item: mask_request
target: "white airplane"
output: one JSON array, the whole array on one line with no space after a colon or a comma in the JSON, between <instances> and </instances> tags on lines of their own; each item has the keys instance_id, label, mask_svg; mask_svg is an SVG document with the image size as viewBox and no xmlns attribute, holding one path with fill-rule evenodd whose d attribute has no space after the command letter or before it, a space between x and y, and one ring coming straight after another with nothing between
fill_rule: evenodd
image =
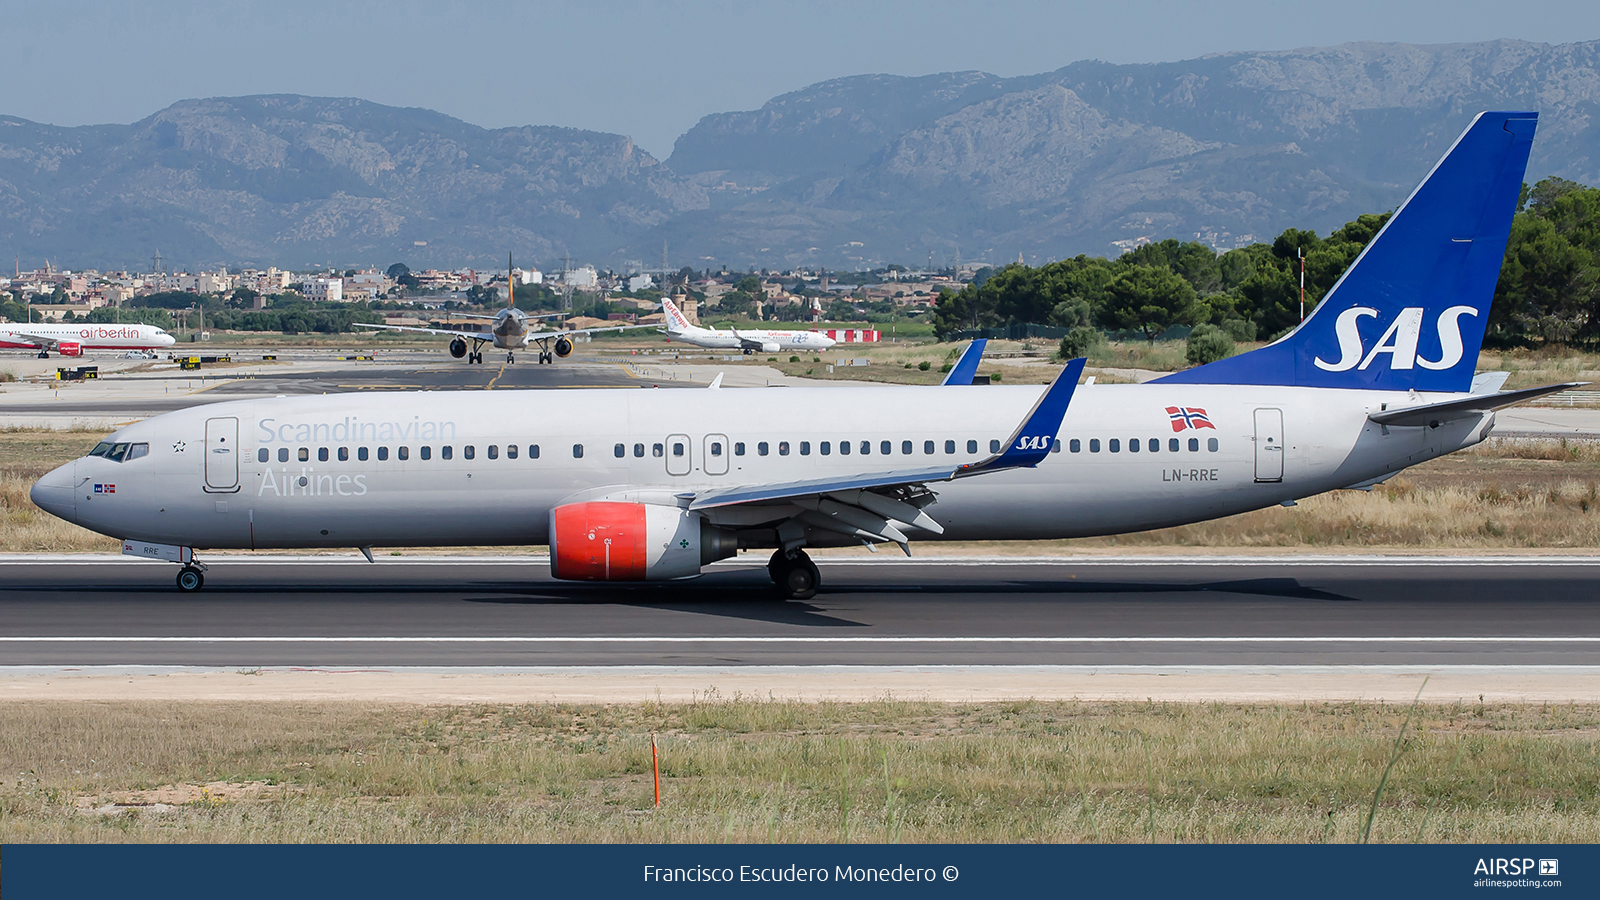
<instances>
[{"instance_id":1,"label":"white airplane","mask_svg":"<svg viewBox=\"0 0 1600 900\"><path fill-rule=\"evenodd\" d=\"M663 309L666 317L665 332L670 339L709 349L741 350L746 355L756 352L774 353L788 351L820 352L833 346L836 341L817 332L801 330L766 329L741 331L730 327L728 331L692 325L669 298L663 297Z\"/></svg>"},{"instance_id":2,"label":"white airplane","mask_svg":"<svg viewBox=\"0 0 1600 900\"><path fill-rule=\"evenodd\" d=\"M771 550L769 572L783 594L800 599L816 592L820 577L805 548L934 540L1060 539L1175 526L1282 504L1332 490L1369 487L1405 468L1485 440L1497 411L1572 384L1499 393L1474 370L1536 123L1535 113L1481 113L1296 332L1262 349L1137 385L1077 385L1084 360L1071 361L1051 386L799 388L698 391L553 390L525 403L507 403L501 393L350 394L233 401L170 413L119 429L91 453L42 477L31 490L34 503L53 514L123 541L125 554L180 563L179 589L196 590L204 583L197 549L358 548L370 558L374 546L548 545L555 578L592 581L663 581L696 576L703 566L745 550Z\"/></svg>"},{"instance_id":3,"label":"white airplane","mask_svg":"<svg viewBox=\"0 0 1600 900\"><path fill-rule=\"evenodd\" d=\"M534 343L539 344L539 364L553 363L555 358L566 358L573 350L572 337L579 335L651 327L647 325L636 325L540 332L530 331L533 319L560 317L563 312L530 316L514 306L514 277L508 277L506 307L493 316L458 314L464 317L487 319L493 323L487 333L403 326L356 323L356 327L443 335L452 337L449 347L450 354L457 359L465 357L470 365L483 363L481 348L484 343L491 343L495 348L507 351L507 363L514 363L516 350ZM508 258L508 271L512 268ZM469 352L468 341L472 342Z\"/></svg>"},{"instance_id":4,"label":"white airplane","mask_svg":"<svg viewBox=\"0 0 1600 900\"><path fill-rule=\"evenodd\" d=\"M87 350L124 350L153 349L173 346L177 340L170 334L157 326L138 324L97 324L79 323L57 324L8 323L0 325L0 348L38 350L38 358L46 359L52 349L65 357L79 357Z\"/></svg>"}]
</instances>

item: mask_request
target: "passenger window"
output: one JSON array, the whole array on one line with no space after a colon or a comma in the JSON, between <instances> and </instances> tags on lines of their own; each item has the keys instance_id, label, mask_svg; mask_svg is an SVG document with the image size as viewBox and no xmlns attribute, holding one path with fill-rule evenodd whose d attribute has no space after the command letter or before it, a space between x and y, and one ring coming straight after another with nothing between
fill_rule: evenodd
<instances>
[{"instance_id":1,"label":"passenger window","mask_svg":"<svg viewBox=\"0 0 1600 900\"><path fill-rule=\"evenodd\" d=\"M506 449L506 454L508 459L516 459L518 456L518 449L517 445L508 445ZM640 445L640 451L637 455L642 455L642 445Z\"/></svg>"},{"instance_id":2,"label":"passenger window","mask_svg":"<svg viewBox=\"0 0 1600 900\"><path fill-rule=\"evenodd\" d=\"M888 441L880 441L880 453L884 455L890 455L892 452L892 442Z\"/></svg>"},{"instance_id":3,"label":"passenger window","mask_svg":"<svg viewBox=\"0 0 1600 900\"><path fill-rule=\"evenodd\" d=\"M757 451L759 456L765 456L769 455L769 446L768 442L759 442L757 445Z\"/></svg>"},{"instance_id":4,"label":"passenger window","mask_svg":"<svg viewBox=\"0 0 1600 900\"><path fill-rule=\"evenodd\" d=\"M852 451L851 442L847 440L840 442L840 455L849 455ZM827 453L825 449L823 453Z\"/></svg>"},{"instance_id":5,"label":"passenger window","mask_svg":"<svg viewBox=\"0 0 1600 900\"><path fill-rule=\"evenodd\" d=\"M811 444L807 441L800 441L799 454L803 456L808 456L811 452Z\"/></svg>"},{"instance_id":6,"label":"passenger window","mask_svg":"<svg viewBox=\"0 0 1600 900\"><path fill-rule=\"evenodd\" d=\"M530 444L528 450L528 458L533 459L538 459L540 456L540 447L536 444Z\"/></svg>"},{"instance_id":7,"label":"passenger window","mask_svg":"<svg viewBox=\"0 0 1600 900\"><path fill-rule=\"evenodd\" d=\"M1168 442L1168 448L1169 452L1179 452L1181 445L1179 439L1175 438L1170 438Z\"/></svg>"},{"instance_id":8,"label":"passenger window","mask_svg":"<svg viewBox=\"0 0 1600 900\"><path fill-rule=\"evenodd\" d=\"M1188 441L1188 450L1191 452L1198 452L1200 448L1199 440L1196 438L1190 438Z\"/></svg>"},{"instance_id":9,"label":"passenger window","mask_svg":"<svg viewBox=\"0 0 1600 900\"><path fill-rule=\"evenodd\" d=\"M978 451L978 444L976 440L968 440L966 443L966 452L970 454L977 453Z\"/></svg>"},{"instance_id":10,"label":"passenger window","mask_svg":"<svg viewBox=\"0 0 1600 900\"><path fill-rule=\"evenodd\" d=\"M425 461L431 459L431 446L426 445L419 447L419 455L420 459Z\"/></svg>"},{"instance_id":11,"label":"passenger window","mask_svg":"<svg viewBox=\"0 0 1600 900\"><path fill-rule=\"evenodd\" d=\"M1218 438L1209 438L1207 442L1209 452L1217 452L1219 447Z\"/></svg>"},{"instance_id":12,"label":"passenger window","mask_svg":"<svg viewBox=\"0 0 1600 900\"><path fill-rule=\"evenodd\" d=\"M1160 439L1152 438L1148 440L1148 450L1151 452L1159 452L1161 445Z\"/></svg>"},{"instance_id":13,"label":"passenger window","mask_svg":"<svg viewBox=\"0 0 1600 900\"><path fill-rule=\"evenodd\" d=\"M1069 449L1071 453L1077 453L1081 452L1081 443L1080 439L1071 439L1069 442Z\"/></svg>"},{"instance_id":14,"label":"passenger window","mask_svg":"<svg viewBox=\"0 0 1600 900\"><path fill-rule=\"evenodd\" d=\"M672 446L672 455L675 457L682 457L685 453L685 445L681 442L674 442Z\"/></svg>"},{"instance_id":15,"label":"passenger window","mask_svg":"<svg viewBox=\"0 0 1600 900\"><path fill-rule=\"evenodd\" d=\"M357 453L357 457L359 461L368 461L369 457L369 453L368 448L363 446L358 448Z\"/></svg>"},{"instance_id":16,"label":"passenger window","mask_svg":"<svg viewBox=\"0 0 1600 900\"><path fill-rule=\"evenodd\" d=\"M956 451L956 445L954 440L946 440L944 444L944 452L947 454L954 454Z\"/></svg>"},{"instance_id":17,"label":"passenger window","mask_svg":"<svg viewBox=\"0 0 1600 900\"><path fill-rule=\"evenodd\" d=\"M1108 439L1108 448L1109 452L1114 453L1120 452L1120 443L1119 439Z\"/></svg>"},{"instance_id":18,"label":"passenger window","mask_svg":"<svg viewBox=\"0 0 1600 900\"><path fill-rule=\"evenodd\" d=\"M453 446L449 445L445 445L441 447L441 458L445 460L449 460L453 459Z\"/></svg>"},{"instance_id":19,"label":"passenger window","mask_svg":"<svg viewBox=\"0 0 1600 900\"><path fill-rule=\"evenodd\" d=\"M309 448L302 447L298 449L298 460L302 462L309 461Z\"/></svg>"},{"instance_id":20,"label":"passenger window","mask_svg":"<svg viewBox=\"0 0 1600 900\"><path fill-rule=\"evenodd\" d=\"M489 445L487 449L488 453L488 458L492 460L499 458L499 450L498 445Z\"/></svg>"},{"instance_id":21,"label":"passenger window","mask_svg":"<svg viewBox=\"0 0 1600 900\"><path fill-rule=\"evenodd\" d=\"M464 459L471 460L475 458L475 449L474 445L464 445L463 450L463 455Z\"/></svg>"},{"instance_id":22,"label":"passenger window","mask_svg":"<svg viewBox=\"0 0 1600 900\"><path fill-rule=\"evenodd\" d=\"M287 462L289 459L289 449L286 447L279 447L277 454L278 462Z\"/></svg>"},{"instance_id":23,"label":"passenger window","mask_svg":"<svg viewBox=\"0 0 1600 900\"><path fill-rule=\"evenodd\" d=\"M859 451L861 455L870 455L871 451L871 442L864 440L860 442Z\"/></svg>"},{"instance_id":24,"label":"passenger window","mask_svg":"<svg viewBox=\"0 0 1600 900\"><path fill-rule=\"evenodd\" d=\"M576 459L581 459L584 455L584 445L580 443L581 444L574 444L572 449L573 457ZM468 456L470 457L470 446Z\"/></svg>"},{"instance_id":25,"label":"passenger window","mask_svg":"<svg viewBox=\"0 0 1600 900\"><path fill-rule=\"evenodd\" d=\"M626 448L624 443L616 443L614 446L614 456L617 458L624 458L626 454Z\"/></svg>"},{"instance_id":26,"label":"passenger window","mask_svg":"<svg viewBox=\"0 0 1600 900\"><path fill-rule=\"evenodd\" d=\"M339 447L337 453L337 457L340 462L348 461L350 457L349 452L349 448L345 447Z\"/></svg>"},{"instance_id":27,"label":"passenger window","mask_svg":"<svg viewBox=\"0 0 1600 900\"><path fill-rule=\"evenodd\" d=\"M1058 438L1053 440L1051 450L1052 453L1061 453L1061 442Z\"/></svg>"},{"instance_id":28,"label":"passenger window","mask_svg":"<svg viewBox=\"0 0 1600 900\"><path fill-rule=\"evenodd\" d=\"M715 441L711 443L710 450L710 455L713 457L721 457L723 454L723 444L719 441Z\"/></svg>"},{"instance_id":29,"label":"passenger window","mask_svg":"<svg viewBox=\"0 0 1600 900\"><path fill-rule=\"evenodd\" d=\"M652 457L660 458L664 456L664 445L660 443L654 443L652 446Z\"/></svg>"},{"instance_id":30,"label":"passenger window","mask_svg":"<svg viewBox=\"0 0 1600 900\"><path fill-rule=\"evenodd\" d=\"M734 456L744 456L746 451L744 442L736 442L734 446Z\"/></svg>"},{"instance_id":31,"label":"passenger window","mask_svg":"<svg viewBox=\"0 0 1600 900\"><path fill-rule=\"evenodd\" d=\"M1090 439L1089 444L1089 449L1091 453L1098 453L1101 449L1101 444L1099 439Z\"/></svg>"},{"instance_id":32,"label":"passenger window","mask_svg":"<svg viewBox=\"0 0 1600 900\"><path fill-rule=\"evenodd\" d=\"M389 457L389 448L380 446L377 451L377 459L380 461L386 461Z\"/></svg>"},{"instance_id":33,"label":"passenger window","mask_svg":"<svg viewBox=\"0 0 1600 900\"><path fill-rule=\"evenodd\" d=\"M913 452L913 442L908 440L902 441L901 448L902 455L911 455Z\"/></svg>"},{"instance_id":34,"label":"passenger window","mask_svg":"<svg viewBox=\"0 0 1600 900\"><path fill-rule=\"evenodd\" d=\"M997 439L991 439L989 443L989 453L996 453L1000 452L1000 441Z\"/></svg>"},{"instance_id":35,"label":"passenger window","mask_svg":"<svg viewBox=\"0 0 1600 900\"><path fill-rule=\"evenodd\" d=\"M318 461L323 462L327 462L329 459L329 452L327 447L318 448Z\"/></svg>"},{"instance_id":36,"label":"passenger window","mask_svg":"<svg viewBox=\"0 0 1600 900\"><path fill-rule=\"evenodd\" d=\"M825 456L830 455L831 449L831 442L827 441L822 441L819 445L819 454Z\"/></svg>"},{"instance_id":37,"label":"passenger window","mask_svg":"<svg viewBox=\"0 0 1600 900\"><path fill-rule=\"evenodd\" d=\"M263 447L258 450L257 456L258 462L265 463L269 461L270 455L270 451L266 448Z\"/></svg>"},{"instance_id":38,"label":"passenger window","mask_svg":"<svg viewBox=\"0 0 1600 900\"><path fill-rule=\"evenodd\" d=\"M923 452L928 455L935 453L935 442L931 440L925 440L924 445Z\"/></svg>"},{"instance_id":39,"label":"passenger window","mask_svg":"<svg viewBox=\"0 0 1600 900\"><path fill-rule=\"evenodd\" d=\"M785 456L789 455L790 449L790 445L788 441L779 442L778 449L779 456Z\"/></svg>"},{"instance_id":40,"label":"passenger window","mask_svg":"<svg viewBox=\"0 0 1600 900\"><path fill-rule=\"evenodd\" d=\"M1129 440L1129 452L1134 453L1140 452L1141 448L1141 441L1136 438Z\"/></svg>"},{"instance_id":41,"label":"passenger window","mask_svg":"<svg viewBox=\"0 0 1600 900\"><path fill-rule=\"evenodd\" d=\"M645 454L645 445L642 443L635 443L633 446L633 456L637 458L643 458Z\"/></svg>"},{"instance_id":42,"label":"passenger window","mask_svg":"<svg viewBox=\"0 0 1600 900\"><path fill-rule=\"evenodd\" d=\"M399 446L397 449L397 459L403 461L409 459L409 449L405 446Z\"/></svg>"}]
</instances>

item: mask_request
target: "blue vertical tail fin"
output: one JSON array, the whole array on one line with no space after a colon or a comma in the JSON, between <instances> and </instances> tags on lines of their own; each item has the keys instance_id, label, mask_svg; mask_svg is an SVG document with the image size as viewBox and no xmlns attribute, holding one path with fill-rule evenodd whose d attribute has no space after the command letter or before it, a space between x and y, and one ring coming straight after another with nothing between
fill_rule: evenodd
<instances>
[{"instance_id":1,"label":"blue vertical tail fin","mask_svg":"<svg viewBox=\"0 0 1600 900\"><path fill-rule=\"evenodd\" d=\"M1163 383L1259 384L1445 392L1469 391L1538 119L1535 112L1488 112L1480 113L1335 284L1314 312L1294 331L1276 343L1252 352L1155 379Z\"/></svg>"}]
</instances>

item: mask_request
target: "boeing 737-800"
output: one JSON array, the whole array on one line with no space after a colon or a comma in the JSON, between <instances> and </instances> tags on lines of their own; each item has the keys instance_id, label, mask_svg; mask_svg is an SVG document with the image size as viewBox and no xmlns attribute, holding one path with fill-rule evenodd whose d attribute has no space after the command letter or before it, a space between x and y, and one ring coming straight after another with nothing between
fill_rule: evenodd
<instances>
[{"instance_id":1,"label":"boeing 737-800","mask_svg":"<svg viewBox=\"0 0 1600 900\"><path fill-rule=\"evenodd\" d=\"M810 331L773 329L741 330L730 327L727 331L693 325L670 299L663 297L663 310L666 318L665 332L670 339L709 349L741 350L745 355L757 352L773 353L793 351L818 352L832 347L837 341L819 333Z\"/></svg>"},{"instance_id":2,"label":"boeing 737-800","mask_svg":"<svg viewBox=\"0 0 1600 900\"><path fill-rule=\"evenodd\" d=\"M116 350L153 349L174 346L175 338L164 330L155 326L139 324L12 324L0 324L0 348L37 350L39 359L48 358L50 350L56 350L61 356L77 357L87 350L112 349Z\"/></svg>"},{"instance_id":3,"label":"boeing 737-800","mask_svg":"<svg viewBox=\"0 0 1600 900\"><path fill-rule=\"evenodd\" d=\"M658 581L697 576L705 565L747 549L772 550L769 572L787 597L810 597L820 581L807 547L945 540L1049 539L1121 533L1201 521L1381 481L1404 468L1481 442L1501 409L1571 384L1501 393L1473 389L1474 369L1536 125L1536 114L1499 112L1480 114L1296 331L1262 349L1136 385L1077 385L1084 361L1073 360L1051 386L862 387L843 397L835 389L550 392L525 405L488 393L355 394L234 401L166 414L120 429L88 455L47 474L32 488L34 502L57 516L123 540L126 554L180 562L179 588L193 591L204 581L195 550L222 548L371 548L375 546L547 545L557 578L599 581Z\"/></svg>"}]
</instances>

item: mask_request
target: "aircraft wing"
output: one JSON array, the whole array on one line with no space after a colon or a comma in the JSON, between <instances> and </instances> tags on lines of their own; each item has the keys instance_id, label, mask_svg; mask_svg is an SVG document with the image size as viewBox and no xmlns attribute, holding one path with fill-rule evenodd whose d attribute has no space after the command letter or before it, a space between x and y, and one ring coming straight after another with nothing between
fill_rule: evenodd
<instances>
[{"instance_id":1,"label":"aircraft wing","mask_svg":"<svg viewBox=\"0 0 1600 900\"><path fill-rule=\"evenodd\" d=\"M639 325L631 325L615 326L530 333L526 337L526 341L542 340L556 337L598 333L645 328L657 328L661 326L654 324L647 324Z\"/></svg>"},{"instance_id":2,"label":"aircraft wing","mask_svg":"<svg viewBox=\"0 0 1600 900\"><path fill-rule=\"evenodd\" d=\"M1382 425L1407 426L1430 425L1506 408L1547 395L1583 386L1586 382L1556 384L1508 392L1483 394L1465 398L1420 406L1374 412L1368 415L1369 420Z\"/></svg>"},{"instance_id":3,"label":"aircraft wing","mask_svg":"<svg viewBox=\"0 0 1600 900\"><path fill-rule=\"evenodd\" d=\"M733 486L697 492L688 503L690 510L781 503L802 508L794 520L800 528L809 526L865 540L893 541L909 555L909 542L900 527L911 526L941 534L943 528L922 510L937 499L924 485L1023 467L1034 467L1049 455L1086 361L1081 358L1070 361L1021 422L1002 451L980 461L957 466L920 467L849 476L805 480L778 484ZM779 527L781 537L789 523Z\"/></svg>"},{"instance_id":4,"label":"aircraft wing","mask_svg":"<svg viewBox=\"0 0 1600 900\"><path fill-rule=\"evenodd\" d=\"M421 327L363 323L352 323L354 327L384 330L394 330L456 337L461 339L485 342L492 341L494 336L491 332L472 332L444 329L438 329Z\"/></svg>"},{"instance_id":5,"label":"aircraft wing","mask_svg":"<svg viewBox=\"0 0 1600 900\"><path fill-rule=\"evenodd\" d=\"M33 334L23 330L4 329L6 332L14 337L24 339L32 342L47 350L55 349L60 342L60 337L40 334Z\"/></svg>"},{"instance_id":6,"label":"aircraft wing","mask_svg":"<svg viewBox=\"0 0 1600 900\"><path fill-rule=\"evenodd\" d=\"M496 319L498 315L468 314L470 313L453 312L452 315L459 317L490 320ZM533 319L538 319L559 317L567 315L568 313L558 312L543 314L524 314L526 318Z\"/></svg>"}]
</instances>

